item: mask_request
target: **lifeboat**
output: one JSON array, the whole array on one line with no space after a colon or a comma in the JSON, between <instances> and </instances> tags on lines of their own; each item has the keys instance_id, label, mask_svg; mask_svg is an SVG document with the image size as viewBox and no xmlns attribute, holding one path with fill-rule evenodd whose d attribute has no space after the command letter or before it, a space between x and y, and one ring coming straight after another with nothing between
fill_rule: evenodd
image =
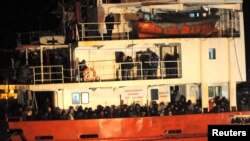
<instances>
[{"instance_id":1,"label":"lifeboat","mask_svg":"<svg viewBox=\"0 0 250 141\"><path fill-rule=\"evenodd\" d=\"M165 37L169 36L174 37L172 36L178 37L189 36L194 37L192 36L204 37L208 37L216 35L218 33L218 29L215 26L218 19L218 17L212 17L210 18L203 18L195 20L189 20L191 21L186 20L180 21L139 21L135 23L136 32L139 38L146 38L161 37Z\"/></svg>"}]
</instances>

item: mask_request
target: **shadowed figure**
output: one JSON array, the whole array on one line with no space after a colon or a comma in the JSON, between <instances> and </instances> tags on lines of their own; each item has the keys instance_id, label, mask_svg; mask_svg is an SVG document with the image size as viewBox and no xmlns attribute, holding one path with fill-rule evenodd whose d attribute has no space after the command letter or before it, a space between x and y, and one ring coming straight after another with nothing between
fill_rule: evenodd
<instances>
[{"instance_id":1,"label":"shadowed figure","mask_svg":"<svg viewBox=\"0 0 250 141\"><path fill-rule=\"evenodd\" d=\"M114 28L114 16L112 12L108 14L105 18L106 29L107 31L106 38L107 40L111 40L112 38L112 32Z\"/></svg>"}]
</instances>

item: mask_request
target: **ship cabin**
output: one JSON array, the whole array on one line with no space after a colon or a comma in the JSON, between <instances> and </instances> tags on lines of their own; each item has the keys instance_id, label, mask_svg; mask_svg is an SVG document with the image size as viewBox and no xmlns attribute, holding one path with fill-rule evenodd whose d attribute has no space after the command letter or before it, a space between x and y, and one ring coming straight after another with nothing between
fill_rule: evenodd
<instances>
[{"instance_id":1,"label":"ship cabin","mask_svg":"<svg viewBox=\"0 0 250 141\"><path fill-rule=\"evenodd\" d=\"M7 99L12 96L22 103L27 103L38 109L48 100L52 106L66 109L70 106L79 106L95 108L99 105L108 106L125 104L129 105L133 104L150 105L153 101L167 104L177 99L177 95L181 95L195 104L201 99L200 112L208 112L212 109L211 104L215 97L225 97L229 102L229 111L237 109L236 84L246 81L246 69L244 31L242 6L243 0L123 0L81 0L77 1L65 0L60 5L57 11L64 13L60 15L62 19L61 25L58 29L59 32L40 32L18 33L17 48L17 55L12 60L11 71L8 71L8 81L2 79L1 91L1 98Z\"/></svg>"}]
</instances>

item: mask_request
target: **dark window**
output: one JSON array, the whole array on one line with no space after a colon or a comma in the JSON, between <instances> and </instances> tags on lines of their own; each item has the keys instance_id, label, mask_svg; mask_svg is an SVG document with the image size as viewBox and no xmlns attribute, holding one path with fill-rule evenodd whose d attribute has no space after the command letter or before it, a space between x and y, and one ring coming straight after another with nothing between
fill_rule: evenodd
<instances>
[{"instance_id":1,"label":"dark window","mask_svg":"<svg viewBox=\"0 0 250 141\"><path fill-rule=\"evenodd\" d=\"M209 51L209 59L212 60L216 59L216 52L215 48L210 48Z\"/></svg>"},{"instance_id":2,"label":"dark window","mask_svg":"<svg viewBox=\"0 0 250 141\"><path fill-rule=\"evenodd\" d=\"M153 101L154 100L158 100L159 98L158 89L151 89L151 100Z\"/></svg>"}]
</instances>

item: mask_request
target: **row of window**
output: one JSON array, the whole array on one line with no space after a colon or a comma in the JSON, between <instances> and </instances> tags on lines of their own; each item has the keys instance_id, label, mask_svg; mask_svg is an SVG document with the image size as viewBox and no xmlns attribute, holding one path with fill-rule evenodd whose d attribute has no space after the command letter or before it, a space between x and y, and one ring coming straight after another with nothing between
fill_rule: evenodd
<instances>
[{"instance_id":1,"label":"row of window","mask_svg":"<svg viewBox=\"0 0 250 141\"><path fill-rule=\"evenodd\" d=\"M89 102L89 93L87 92L80 92L82 93L78 92L74 92L73 94L72 92L72 104L88 104Z\"/></svg>"}]
</instances>

